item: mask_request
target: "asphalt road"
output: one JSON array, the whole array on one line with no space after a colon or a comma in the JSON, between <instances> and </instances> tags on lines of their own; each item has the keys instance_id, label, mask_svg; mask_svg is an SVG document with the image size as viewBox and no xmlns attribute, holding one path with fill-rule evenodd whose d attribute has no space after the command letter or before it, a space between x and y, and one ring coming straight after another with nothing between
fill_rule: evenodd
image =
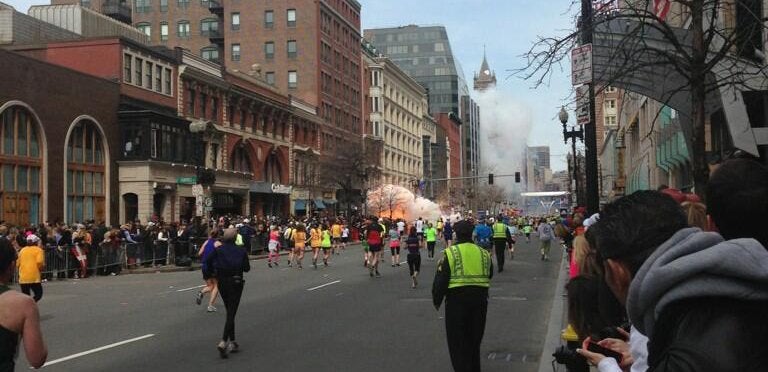
<instances>
[{"instance_id":1,"label":"asphalt road","mask_svg":"<svg viewBox=\"0 0 768 372\"><path fill-rule=\"evenodd\" d=\"M444 329L443 310L436 312L431 303L431 287L436 261L428 261L424 252L420 288L411 289L407 266L381 268L382 278L370 278L363 266L360 246L353 246L341 255L334 256L329 268L310 269L306 257L304 270L288 269L283 262L279 269L269 269L264 261L253 261L237 318L237 335L242 351L225 360L219 358L215 346L221 336L225 315L220 299L219 312L210 314L194 303L194 294L203 281L200 272L166 273L104 277L46 283L44 297L40 304L44 335L49 349L49 362L43 370L58 371L364 371L451 371ZM518 245L515 260L508 262L504 272L493 277L486 332L482 347L484 371L537 371L546 332L561 256L560 250L553 249L551 262L540 261L535 241L527 245L523 239ZM21 350L17 370L27 370L27 365Z\"/></svg>"}]
</instances>

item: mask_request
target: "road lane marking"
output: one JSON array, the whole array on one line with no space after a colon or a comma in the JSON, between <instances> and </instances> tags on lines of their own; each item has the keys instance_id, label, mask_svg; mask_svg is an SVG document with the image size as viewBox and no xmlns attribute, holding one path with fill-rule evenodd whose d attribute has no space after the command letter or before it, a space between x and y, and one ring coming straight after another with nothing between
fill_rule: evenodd
<instances>
[{"instance_id":1,"label":"road lane marking","mask_svg":"<svg viewBox=\"0 0 768 372\"><path fill-rule=\"evenodd\" d=\"M190 291L192 290L202 288L207 286L205 285L200 285L198 286L187 288L176 290L176 292L183 292Z\"/></svg>"},{"instance_id":2,"label":"road lane marking","mask_svg":"<svg viewBox=\"0 0 768 372\"><path fill-rule=\"evenodd\" d=\"M67 361L84 356L102 351L124 345L130 343L136 342L145 339L150 338L155 336L155 334L148 334L146 335L127 340L111 344L97 348L75 354L61 358L45 363L42 368Z\"/></svg>"},{"instance_id":3,"label":"road lane marking","mask_svg":"<svg viewBox=\"0 0 768 372\"><path fill-rule=\"evenodd\" d=\"M340 281L342 280L338 280L328 283L315 287L307 289L307 291L312 291L328 286L342 282Z\"/></svg>"}]
</instances>

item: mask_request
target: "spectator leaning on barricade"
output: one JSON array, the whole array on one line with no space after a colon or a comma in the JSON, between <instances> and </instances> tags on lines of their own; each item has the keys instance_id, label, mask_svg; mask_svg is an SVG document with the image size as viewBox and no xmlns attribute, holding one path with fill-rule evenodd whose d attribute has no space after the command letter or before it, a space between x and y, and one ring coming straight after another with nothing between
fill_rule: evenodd
<instances>
[{"instance_id":1,"label":"spectator leaning on barricade","mask_svg":"<svg viewBox=\"0 0 768 372\"><path fill-rule=\"evenodd\" d=\"M743 371L764 370L768 364L768 355L762 351L768 342L768 319L764 315L768 300L768 251L755 239L738 239L726 241L718 234L687 227L688 223L679 205L670 197L655 191L639 191L607 205L601 214L601 219L594 227L596 247L604 265L606 281L616 296L626 307L633 326L640 333L648 337L648 369L654 371ZM594 363L603 364L606 359L601 355L582 350L581 353Z\"/></svg>"}]
</instances>

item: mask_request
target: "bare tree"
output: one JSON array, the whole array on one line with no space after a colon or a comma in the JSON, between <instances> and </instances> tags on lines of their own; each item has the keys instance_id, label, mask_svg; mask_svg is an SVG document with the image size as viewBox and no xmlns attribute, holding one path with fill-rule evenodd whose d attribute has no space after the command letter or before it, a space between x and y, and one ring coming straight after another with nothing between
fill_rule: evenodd
<instances>
[{"instance_id":1,"label":"bare tree","mask_svg":"<svg viewBox=\"0 0 768 372\"><path fill-rule=\"evenodd\" d=\"M380 188L368 194L368 205L370 209L379 211L379 217L386 211L391 220L394 216L400 203L407 195L407 191L401 187L393 185L385 185Z\"/></svg>"},{"instance_id":2,"label":"bare tree","mask_svg":"<svg viewBox=\"0 0 768 372\"><path fill-rule=\"evenodd\" d=\"M364 188L366 180L373 176L374 171L371 167L374 155L359 142L353 141L336 147L331 151L322 156L319 162L319 182L326 187L337 189L338 201L341 205L345 205L349 216L353 204L361 203L361 192Z\"/></svg>"},{"instance_id":3,"label":"bare tree","mask_svg":"<svg viewBox=\"0 0 768 372\"><path fill-rule=\"evenodd\" d=\"M690 124L682 126L692 155L694 186L697 193L703 196L709 172L706 156L706 134L705 125L707 117L721 108L723 100L741 100L740 91L764 89L768 78L763 50L762 37L765 26L760 12L762 0L671 0L671 11L668 18L661 18L654 9L654 0L611 0L603 3L606 8L598 11L592 22L580 23L593 25L589 30L575 29L564 35L540 37L524 56L527 60L526 66L514 73L532 81L536 87L546 83L554 68L561 65L578 42L581 32L592 32L595 41L593 61L595 68L593 79L596 86L614 86L650 97L679 111Z\"/></svg>"}]
</instances>

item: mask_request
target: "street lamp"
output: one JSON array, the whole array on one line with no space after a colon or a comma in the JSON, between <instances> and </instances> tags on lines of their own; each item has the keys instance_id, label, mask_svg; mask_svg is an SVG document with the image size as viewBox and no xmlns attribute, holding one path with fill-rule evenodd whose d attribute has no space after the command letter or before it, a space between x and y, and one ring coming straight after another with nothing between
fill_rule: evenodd
<instances>
[{"instance_id":1,"label":"street lamp","mask_svg":"<svg viewBox=\"0 0 768 372\"><path fill-rule=\"evenodd\" d=\"M577 198L580 188L578 168L578 163L576 151L576 139L580 139L584 142L584 132L580 125L570 130L568 130L567 124L569 117L568 113L563 106L561 109L558 115L560 121L563 127L563 136L565 144L567 144L569 139L572 141L573 173L573 177L575 181L575 190L571 194L575 204L578 205Z\"/></svg>"}]
</instances>

